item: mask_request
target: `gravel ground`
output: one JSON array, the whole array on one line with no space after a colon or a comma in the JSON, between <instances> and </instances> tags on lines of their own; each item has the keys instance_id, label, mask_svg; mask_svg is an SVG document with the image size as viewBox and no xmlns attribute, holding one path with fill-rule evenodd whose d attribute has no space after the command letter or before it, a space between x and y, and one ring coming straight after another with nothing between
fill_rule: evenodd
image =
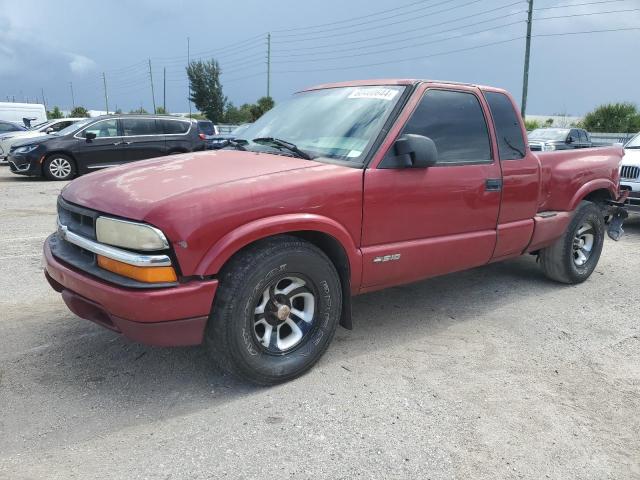
<instances>
[{"instance_id":1,"label":"gravel ground","mask_svg":"<svg viewBox=\"0 0 640 480\"><path fill-rule=\"evenodd\" d=\"M340 478L493 479L499 478L614 479L640 478L640 302L640 217L628 222L624 239L618 243L607 240L599 267L589 281L579 286L559 286L544 279L531 256L355 298L353 331L339 330L329 351L310 373L295 381L272 388L256 388L222 376L209 365L202 347L174 349L147 347L133 343L72 315L43 278L40 262L41 241L54 229L56 195L63 184L13 176L3 167L0 174L0 479L94 479Z\"/></svg>"}]
</instances>

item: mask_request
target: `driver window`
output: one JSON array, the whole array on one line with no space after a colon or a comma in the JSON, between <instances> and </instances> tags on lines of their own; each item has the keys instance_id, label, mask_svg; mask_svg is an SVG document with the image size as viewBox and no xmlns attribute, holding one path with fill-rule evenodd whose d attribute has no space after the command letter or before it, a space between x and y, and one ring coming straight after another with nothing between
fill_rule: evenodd
<instances>
[{"instance_id":1,"label":"driver window","mask_svg":"<svg viewBox=\"0 0 640 480\"><path fill-rule=\"evenodd\" d=\"M111 119L98 122L86 128L83 133L85 137L88 132L96 134L96 138L107 137L114 137L118 136L117 127L117 119Z\"/></svg>"}]
</instances>

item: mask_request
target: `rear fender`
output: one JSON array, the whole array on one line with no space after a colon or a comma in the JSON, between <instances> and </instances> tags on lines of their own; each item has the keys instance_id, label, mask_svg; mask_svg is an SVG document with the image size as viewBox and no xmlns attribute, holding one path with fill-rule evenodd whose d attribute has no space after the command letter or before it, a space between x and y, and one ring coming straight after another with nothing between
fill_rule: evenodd
<instances>
[{"instance_id":1,"label":"rear fender","mask_svg":"<svg viewBox=\"0 0 640 480\"><path fill-rule=\"evenodd\" d=\"M574 211L585 197L596 190L608 190L611 199L616 199L619 194L615 183L608 179L596 179L588 182L578 189L572 198L566 210L569 211Z\"/></svg>"},{"instance_id":2,"label":"rear fender","mask_svg":"<svg viewBox=\"0 0 640 480\"><path fill-rule=\"evenodd\" d=\"M350 280L352 292L357 292L360 286L362 270L362 260L361 253L348 232L341 224L329 218L312 214L287 214L259 219L243 225L225 235L209 249L196 268L195 275L208 276L217 274L223 266L233 255L246 246L258 240L276 235L302 231L321 232L334 238L340 243L348 258L351 275Z\"/></svg>"}]
</instances>

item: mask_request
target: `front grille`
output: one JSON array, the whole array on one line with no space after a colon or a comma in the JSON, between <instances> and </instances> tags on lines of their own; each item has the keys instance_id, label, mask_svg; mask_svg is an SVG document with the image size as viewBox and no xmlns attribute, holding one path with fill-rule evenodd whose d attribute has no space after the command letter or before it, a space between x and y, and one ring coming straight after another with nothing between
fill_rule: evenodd
<instances>
[{"instance_id":1,"label":"front grille","mask_svg":"<svg viewBox=\"0 0 640 480\"><path fill-rule=\"evenodd\" d=\"M536 143L530 143L529 146L530 146L530 150L535 151L542 151L542 144Z\"/></svg>"},{"instance_id":2,"label":"front grille","mask_svg":"<svg viewBox=\"0 0 640 480\"><path fill-rule=\"evenodd\" d=\"M77 234L94 240L96 239L95 230L95 221L99 213L67 202L60 196L57 203L58 215L61 224L65 225L71 231Z\"/></svg>"},{"instance_id":3,"label":"front grille","mask_svg":"<svg viewBox=\"0 0 640 480\"><path fill-rule=\"evenodd\" d=\"M640 176L640 167L636 166L622 166L621 168L620 175L622 179L633 180L637 180Z\"/></svg>"}]
</instances>

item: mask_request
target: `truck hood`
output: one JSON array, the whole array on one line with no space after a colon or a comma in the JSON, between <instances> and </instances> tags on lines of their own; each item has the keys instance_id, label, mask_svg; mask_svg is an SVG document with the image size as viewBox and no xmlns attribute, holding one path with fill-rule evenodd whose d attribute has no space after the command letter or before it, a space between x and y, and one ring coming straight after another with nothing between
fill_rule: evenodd
<instances>
[{"instance_id":1,"label":"truck hood","mask_svg":"<svg viewBox=\"0 0 640 480\"><path fill-rule=\"evenodd\" d=\"M288 176L284 172L319 167L323 165L317 162L280 155L228 150L222 150L182 154L137 162L117 167L113 167L83 176L73 181L63 189L62 196L67 201L106 213L136 220L145 220L151 211L167 206L197 201L204 195L209 197L229 191L229 185L244 184L245 190L258 180L276 176L280 184L286 183Z\"/></svg>"},{"instance_id":2,"label":"truck hood","mask_svg":"<svg viewBox=\"0 0 640 480\"><path fill-rule=\"evenodd\" d=\"M624 156L621 165L626 166L636 166L640 167L640 149L624 149Z\"/></svg>"}]
</instances>

